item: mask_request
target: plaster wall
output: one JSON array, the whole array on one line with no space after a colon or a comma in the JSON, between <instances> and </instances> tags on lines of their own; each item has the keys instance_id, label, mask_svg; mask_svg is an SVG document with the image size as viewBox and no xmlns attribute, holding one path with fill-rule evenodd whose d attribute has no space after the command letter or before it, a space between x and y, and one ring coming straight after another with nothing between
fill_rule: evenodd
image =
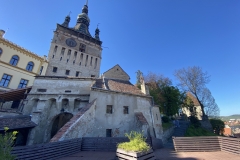
<instances>
[{"instance_id":1,"label":"plaster wall","mask_svg":"<svg viewBox=\"0 0 240 160\"><path fill-rule=\"evenodd\" d=\"M200 120L202 120L202 113L201 106L194 106L195 109L197 114L197 118ZM185 107L183 109L182 107L182 112L187 115L187 117L191 116L191 113L189 109Z\"/></svg>"},{"instance_id":2,"label":"plaster wall","mask_svg":"<svg viewBox=\"0 0 240 160\"><path fill-rule=\"evenodd\" d=\"M56 31L53 38L48 56L49 61L49 65L47 69L46 75L61 76L65 76L66 70L70 70L70 72L69 76L72 76L76 77L76 72L80 72L80 73L78 77L89 77L93 76L98 77L99 75L101 59L102 50L101 47L93 43L87 41L81 38L76 37L62 32L63 31ZM66 39L69 39L67 38L71 38L75 40L77 44L75 47L70 47L66 45ZM85 52L81 52L79 49L80 45L80 43L86 45L86 47ZM53 67L58 67L57 72L53 72ZM61 53L63 47L65 50L64 54ZM69 56L68 51L71 50L71 54ZM55 50L56 45L57 46L57 50ZM81 59L81 55L82 53L83 57Z\"/></svg>"}]
</instances>

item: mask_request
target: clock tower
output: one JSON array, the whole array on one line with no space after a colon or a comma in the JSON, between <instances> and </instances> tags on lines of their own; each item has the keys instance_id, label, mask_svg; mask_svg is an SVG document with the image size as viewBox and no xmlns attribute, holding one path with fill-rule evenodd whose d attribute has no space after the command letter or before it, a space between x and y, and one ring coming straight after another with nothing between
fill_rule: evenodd
<instances>
[{"instance_id":1,"label":"clock tower","mask_svg":"<svg viewBox=\"0 0 240 160\"><path fill-rule=\"evenodd\" d=\"M86 3L82 9L82 13L78 15L76 25L72 27L69 27L70 17L68 14L62 24L57 24L57 28L54 32L54 34L48 56L49 64L46 72L46 76L61 76L82 77L99 77L101 58L102 49L101 45L102 43L99 37L99 31L98 27L95 31L95 37L91 36L89 29L90 20L88 16L88 4Z\"/></svg>"}]
</instances>

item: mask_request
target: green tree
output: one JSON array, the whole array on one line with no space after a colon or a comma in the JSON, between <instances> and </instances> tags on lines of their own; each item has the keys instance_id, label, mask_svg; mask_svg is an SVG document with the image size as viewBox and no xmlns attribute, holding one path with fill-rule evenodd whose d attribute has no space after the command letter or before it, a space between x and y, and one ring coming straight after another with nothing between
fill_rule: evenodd
<instances>
[{"instance_id":1,"label":"green tree","mask_svg":"<svg viewBox=\"0 0 240 160\"><path fill-rule=\"evenodd\" d=\"M14 160L15 158L15 156L11 155L11 151L14 143L14 141L16 138L17 133L18 133L17 131L9 132L8 131L9 128L8 127L4 127L4 129L5 131L3 135L0 134L0 160Z\"/></svg>"},{"instance_id":2,"label":"green tree","mask_svg":"<svg viewBox=\"0 0 240 160\"><path fill-rule=\"evenodd\" d=\"M223 121L219 119L210 119L210 122L212 126L215 133L219 135L223 135L224 131L224 129L225 125Z\"/></svg>"},{"instance_id":3,"label":"green tree","mask_svg":"<svg viewBox=\"0 0 240 160\"><path fill-rule=\"evenodd\" d=\"M169 78L165 77L162 75L158 75L150 72L144 77L145 81L149 88L149 92L152 97L153 97L155 104L159 105L160 107L160 111L166 115L169 116L171 116L177 113L178 113L179 110L184 98L184 93L181 92L177 87L173 86L171 81Z\"/></svg>"}]
</instances>

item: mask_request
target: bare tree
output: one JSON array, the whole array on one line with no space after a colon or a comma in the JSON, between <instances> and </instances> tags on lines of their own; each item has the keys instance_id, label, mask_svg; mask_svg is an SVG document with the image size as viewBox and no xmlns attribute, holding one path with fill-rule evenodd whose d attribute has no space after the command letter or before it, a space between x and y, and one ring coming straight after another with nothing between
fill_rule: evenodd
<instances>
[{"instance_id":1,"label":"bare tree","mask_svg":"<svg viewBox=\"0 0 240 160\"><path fill-rule=\"evenodd\" d=\"M196 66L192 66L194 67L189 67L185 69L185 68L175 71L175 77L179 80L181 88L185 91L189 91L190 92L195 96L201 107L203 117L206 115L212 116L213 115L219 115L219 109L216 103L215 104L215 100L212 96L210 91L206 88L206 84L209 83L210 79L210 77L207 72L203 72L201 68Z\"/></svg>"}]
</instances>

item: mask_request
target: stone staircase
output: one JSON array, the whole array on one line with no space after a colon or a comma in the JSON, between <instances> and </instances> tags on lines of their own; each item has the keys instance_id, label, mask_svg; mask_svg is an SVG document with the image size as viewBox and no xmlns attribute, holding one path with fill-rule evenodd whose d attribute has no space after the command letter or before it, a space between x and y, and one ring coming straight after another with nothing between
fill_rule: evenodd
<instances>
[{"instance_id":1,"label":"stone staircase","mask_svg":"<svg viewBox=\"0 0 240 160\"><path fill-rule=\"evenodd\" d=\"M174 132L172 136L177 137L183 137L189 125L189 121L185 121L183 117L182 119L181 117L177 120L179 120L179 123L180 127L176 127L174 128ZM166 144L164 144L164 148L169 148L173 149L174 148L172 138L171 136Z\"/></svg>"}]
</instances>

